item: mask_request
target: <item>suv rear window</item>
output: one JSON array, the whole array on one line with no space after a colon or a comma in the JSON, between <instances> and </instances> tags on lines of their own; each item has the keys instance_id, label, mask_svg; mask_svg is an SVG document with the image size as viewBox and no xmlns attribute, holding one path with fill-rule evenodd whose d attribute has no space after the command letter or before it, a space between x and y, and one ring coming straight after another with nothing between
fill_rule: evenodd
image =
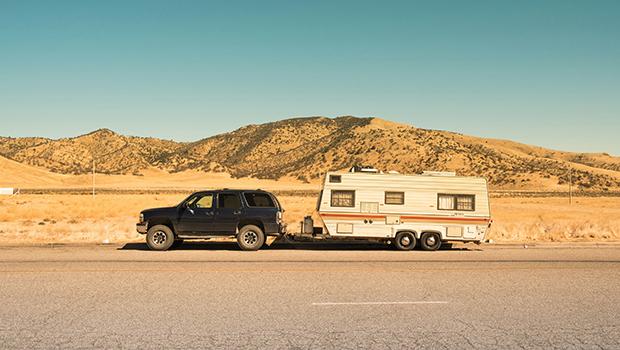
<instances>
[{"instance_id":1,"label":"suv rear window","mask_svg":"<svg viewBox=\"0 0 620 350\"><path fill-rule=\"evenodd\" d=\"M272 199L268 194L264 193L255 193L249 192L251 193L244 193L244 196L249 207L268 207L272 208L276 206L275 205Z\"/></svg>"},{"instance_id":2,"label":"suv rear window","mask_svg":"<svg viewBox=\"0 0 620 350\"><path fill-rule=\"evenodd\" d=\"M221 193L218 197L218 207L221 208L226 208L237 209L241 208L241 204L240 199L238 195L233 193Z\"/></svg>"}]
</instances>

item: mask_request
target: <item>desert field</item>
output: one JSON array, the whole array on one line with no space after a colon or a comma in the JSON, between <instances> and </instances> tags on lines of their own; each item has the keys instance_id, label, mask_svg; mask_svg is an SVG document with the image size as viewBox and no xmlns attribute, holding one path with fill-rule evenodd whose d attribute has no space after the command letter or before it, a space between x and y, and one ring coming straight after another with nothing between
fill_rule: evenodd
<instances>
[{"instance_id":1,"label":"desert field","mask_svg":"<svg viewBox=\"0 0 620 350\"><path fill-rule=\"evenodd\" d=\"M0 244L9 245L60 243L100 243L105 240L114 243L143 240L143 236L136 233L135 228L139 212L145 208L175 205L186 197L185 193L171 194L99 194L95 196L75 194L24 194L11 197L0 198ZM570 206L568 198L491 198L493 222L491 231L487 238L497 242L607 242L620 241L620 197L577 197ZM297 230L303 217L312 213L316 202L315 196L304 194L280 194L279 198L286 210L284 218L290 230Z\"/></svg>"},{"instance_id":2,"label":"desert field","mask_svg":"<svg viewBox=\"0 0 620 350\"><path fill-rule=\"evenodd\" d=\"M74 175L53 173L48 170L0 157L0 187L21 188L22 194L10 197L0 195L0 244L93 243L108 241L113 243L143 240L143 236L135 233L135 226L140 210L147 208L175 205L196 189L219 188L258 188L274 191L286 209L284 217L290 231L299 230L299 223L304 216L312 214L316 203L316 196L321 187L319 178L304 182L291 177L284 177L278 180L260 179L249 177L234 177L227 173L192 171L170 173L154 168L143 168L140 176L96 174L95 181L98 193L94 198L89 194L93 181L92 174ZM558 192L540 192L551 191L552 187L536 186L528 188L539 197L528 197L528 192L519 193L512 190L496 191L491 200L491 209L494 222L487 238L497 242L603 242L620 241L620 197L617 192L607 191L606 195L616 195L616 197L576 197L570 206L566 197L558 197ZM605 192L589 192L591 196Z\"/></svg>"}]
</instances>

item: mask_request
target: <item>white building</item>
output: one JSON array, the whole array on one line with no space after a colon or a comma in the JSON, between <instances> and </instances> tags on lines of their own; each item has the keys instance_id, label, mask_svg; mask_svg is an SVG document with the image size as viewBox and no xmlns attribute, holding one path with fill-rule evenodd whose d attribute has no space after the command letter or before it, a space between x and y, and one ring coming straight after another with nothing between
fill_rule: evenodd
<instances>
[{"instance_id":1,"label":"white building","mask_svg":"<svg viewBox=\"0 0 620 350\"><path fill-rule=\"evenodd\" d=\"M18 191L14 188L0 188L0 195L14 195Z\"/></svg>"}]
</instances>

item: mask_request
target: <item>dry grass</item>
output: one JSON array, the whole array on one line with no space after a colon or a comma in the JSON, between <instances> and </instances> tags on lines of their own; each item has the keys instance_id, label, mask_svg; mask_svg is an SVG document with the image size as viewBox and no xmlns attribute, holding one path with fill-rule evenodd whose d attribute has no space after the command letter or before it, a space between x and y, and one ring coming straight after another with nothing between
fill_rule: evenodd
<instances>
[{"instance_id":1,"label":"dry grass","mask_svg":"<svg viewBox=\"0 0 620 350\"><path fill-rule=\"evenodd\" d=\"M149 195L145 194L110 194L93 197L85 195L22 195L9 198L0 198L0 244L62 243L69 242L100 242L107 239L113 242L123 242L144 239L134 231L138 213L145 208L174 205L184 198L184 194ZM493 226L489 238L499 242L560 241L620 241L620 198L577 198L570 206L566 198L492 198ZM312 196L278 196L286 210L284 219L292 231L299 228L298 222L313 211L317 199Z\"/></svg>"},{"instance_id":2,"label":"dry grass","mask_svg":"<svg viewBox=\"0 0 620 350\"><path fill-rule=\"evenodd\" d=\"M112 241L128 241L141 238L135 231L135 226L140 210L145 208L167 206L181 201L185 197L182 193L175 195L97 195L94 200L91 196L83 195L22 195L0 200L0 243L36 243L59 242L100 242L105 239Z\"/></svg>"},{"instance_id":3,"label":"dry grass","mask_svg":"<svg viewBox=\"0 0 620 350\"><path fill-rule=\"evenodd\" d=\"M576 242L609 241L620 241L620 197L579 197L570 206L567 198L491 198L491 208L494 222L491 232L490 238L499 241L545 241L549 242L566 241Z\"/></svg>"}]
</instances>

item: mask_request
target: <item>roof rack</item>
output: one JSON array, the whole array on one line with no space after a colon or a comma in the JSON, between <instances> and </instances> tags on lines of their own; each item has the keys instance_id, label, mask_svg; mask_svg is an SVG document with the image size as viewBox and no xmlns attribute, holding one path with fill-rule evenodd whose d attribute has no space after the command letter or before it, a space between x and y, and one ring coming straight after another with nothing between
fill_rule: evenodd
<instances>
[{"instance_id":1,"label":"roof rack","mask_svg":"<svg viewBox=\"0 0 620 350\"><path fill-rule=\"evenodd\" d=\"M372 173L379 173L379 170L373 167L369 166L354 166L350 168L349 172L353 173L357 172Z\"/></svg>"}]
</instances>

